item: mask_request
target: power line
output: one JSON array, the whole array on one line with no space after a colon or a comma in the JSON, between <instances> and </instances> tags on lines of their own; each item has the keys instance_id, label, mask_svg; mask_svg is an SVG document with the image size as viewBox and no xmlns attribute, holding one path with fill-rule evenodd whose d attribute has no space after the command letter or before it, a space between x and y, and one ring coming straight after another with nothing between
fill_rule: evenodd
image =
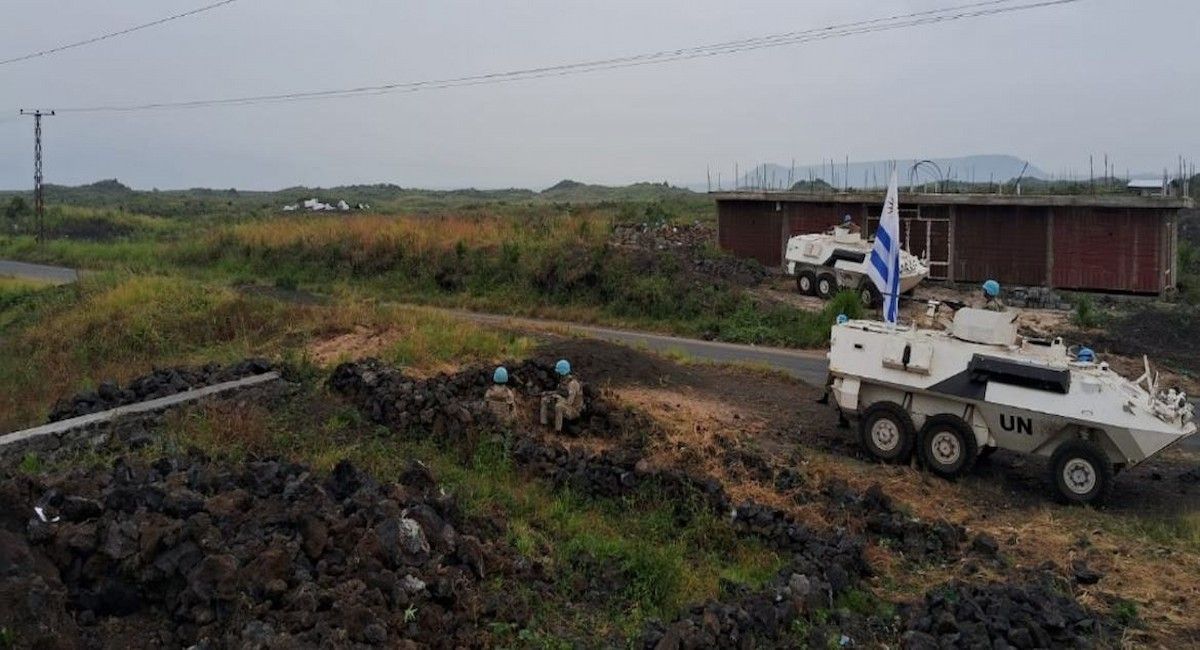
<instances>
[{"instance_id":1,"label":"power line","mask_svg":"<svg viewBox=\"0 0 1200 650\"><path fill-rule=\"evenodd\" d=\"M1074 3L1081 0L1043 0L1014 4L1017 0L990 0L940 9L911 13L706 45L604 59L442 79L392 83L330 90L295 92L216 99L64 108L59 112L120 112L285 102L443 89L447 88L501 83L557 76L565 76L713 56L719 56L754 50L786 46L857 35Z\"/></svg>"},{"instance_id":2,"label":"power line","mask_svg":"<svg viewBox=\"0 0 1200 650\"><path fill-rule=\"evenodd\" d=\"M118 37L138 31L221 7L232 3L237 0L222 0L217 2L182 13L177 14L146 23L134 26L118 31L104 34L83 40L46 49L7 59L0 60L0 65L8 64L44 56Z\"/></svg>"}]
</instances>

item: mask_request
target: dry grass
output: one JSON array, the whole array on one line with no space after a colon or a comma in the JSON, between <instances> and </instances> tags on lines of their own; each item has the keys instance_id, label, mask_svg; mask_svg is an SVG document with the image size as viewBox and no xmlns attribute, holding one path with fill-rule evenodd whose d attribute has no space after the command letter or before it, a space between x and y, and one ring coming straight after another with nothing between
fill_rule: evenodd
<instances>
[{"instance_id":1,"label":"dry grass","mask_svg":"<svg viewBox=\"0 0 1200 650\"><path fill-rule=\"evenodd\" d=\"M900 508L926 521L941 519L965 526L970 537L983 532L1000 541L1002 552L1016 570L1035 569L1050 561L1068 574L1073 561L1082 560L1107 575L1097 586L1075 586L1074 595L1085 605L1109 614L1122 599L1135 602L1143 627L1130 629L1121 643L1130 647L1190 647L1200 641L1200 630L1193 617L1200 604L1200 517L1187 515L1150 519L1140 514L1065 507L1049 502L1020 503L1004 493L1003 484L990 478L949 483L909 467L868 463L806 448L800 469L812 487L837 478L861 493L877 482ZM667 433L651 447L651 460L658 467L678 467L718 477L734 500L749 499L781 508L814 528L842 527L862 533L861 518L832 516L823 503L796 504L771 488L732 471L722 462L718 434L739 444L757 446L778 467L789 462L754 412L694 392L638 388L618 390L621 401L650 414ZM885 545L871 544L866 553L879 574L871 580L872 592L892 602L919 600L931 586L962 577L965 559L944 564L917 565ZM971 580L1012 579L1004 570L980 562Z\"/></svg>"},{"instance_id":2,"label":"dry grass","mask_svg":"<svg viewBox=\"0 0 1200 650\"><path fill-rule=\"evenodd\" d=\"M256 404L226 400L219 400L168 412L167 428L174 436L206 449L219 450L234 457L269 454L276 450L276 432L268 410Z\"/></svg>"},{"instance_id":3,"label":"dry grass","mask_svg":"<svg viewBox=\"0 0 1200 650\"><path fill-rule=\"evenodd\" d=\"M241 244L258 248L277 249L293 247L318 248L333 245L349 244L356 251L402 251L411 256L451 250L460 244L476 248L496 247L504 243L536 237L551 242L564 242L582 238L601 237L606 234L605 224L597 224L595 215L582 213L573 215L549 218L518 218L494 215L383 216L379 215L330 216L300 216L259 221L236 225L232 230L233 237Z\"/></svg>"}]
</instances>

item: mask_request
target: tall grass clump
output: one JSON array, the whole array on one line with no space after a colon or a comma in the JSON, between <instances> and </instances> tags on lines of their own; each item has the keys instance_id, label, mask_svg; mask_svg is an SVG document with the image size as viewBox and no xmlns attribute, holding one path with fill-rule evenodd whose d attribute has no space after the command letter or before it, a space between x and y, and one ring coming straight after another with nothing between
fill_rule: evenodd
<instances>
[{"instance_id":1,"label":"tall grass clump","mask_svg":"<svg viewBox=\"0 0 1200 650\"><path fill-rule=\"evenodd\" d=\"M738 302L736 309L724 317L712 318L700 323L695 333L734 342L797 347L822 347L828 344L831 328L840 313L852 319L863 318L863 308L854 292L842 292L835 296L819 312L810 312L783 305L764 306L750 299L743 299Z\"/></svg>"},{"instance_id":2,"label":"tall grass clump","mask_svg":"<svg viewBox=\"0 0 1200 650\"><path fill-rule=\"evenodd\" d=\"M1178 258L1179 279L1178 286L1181 298L1189 305L1200 305L1200 247L1187 241L1180 241L1179 245Z\"/></svg>"},{"instance_id":3,"label":"tall grass clump","mask_svg":"<svg viewBox=\"0 0 1200 650\"><path fill-rule=\"evenodd\" d=\"M1072 320L1075 325L1085 329L1092 329L1102 326L1104 322L1104 315L1089 296L1083 295L1075 302L1075 308L1072 314Z\"/></svg>"}]
</instances>

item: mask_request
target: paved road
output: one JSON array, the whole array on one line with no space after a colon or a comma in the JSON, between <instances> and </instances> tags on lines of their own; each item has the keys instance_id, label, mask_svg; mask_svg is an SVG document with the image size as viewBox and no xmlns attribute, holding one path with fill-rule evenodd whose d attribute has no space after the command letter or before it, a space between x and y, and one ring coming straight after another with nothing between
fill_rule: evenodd
<instances>
[{"instance_id":1,"label":"paved road","mask_svg":"<svg viewBox=\"0 0 1200 650\"><path fill-rule=\"evenodd\" d=\"M814 385L823 385L827 368L826 353L822 350L801 350L700 340L650 333L579 324L562 321L553 321L488 314L452 309L451 314L478 322L515 326L522 328L566 331L633 346L644 346L659 353L677 351L701 360L723 363L737 362L769 365Z\"/></svg>"},{"instance_id":2,"label":"paved road","mask_svg":"<svg viewBox=\"0 0 1200 650\"><path fill-rule=\"evenodd\" d=\"M660 352L681 351L694 358L721 363L736 362L762 363L778 369L814 386L821 386L825 380L828 364L825 351L803 350L715 342L556 321L488 314L459 310L445 310L453 315L479 322L533 329L547 329L572 332L628 345L641 346ZM1200 436L1193 436L1181 441L1181 447L1191 450L1200 450ZM1200 400L1193 400L1196 409L1200 412Z\"/></svg>"},{"instance_id":3,"label":"paved road","mask_svg":"<svg viewBox=\"0 0 1200 650\"><path fill-rule=\"evenodd\" d=\"M0 277L7 276L57 284L65 284L77 281L79 277L78 270L62 267L4 260L0 260Z\"/></svg>"}]
</instances>

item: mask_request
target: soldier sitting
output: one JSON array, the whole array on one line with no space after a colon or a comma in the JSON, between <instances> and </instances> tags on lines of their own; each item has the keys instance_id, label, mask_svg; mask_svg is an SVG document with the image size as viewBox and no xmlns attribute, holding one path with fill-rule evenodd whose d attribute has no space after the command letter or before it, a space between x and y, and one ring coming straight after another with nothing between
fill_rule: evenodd
<instances>
[{"instance_id":1,"label":"soldier sitting","mask_svg":"<svg viewBox=\"0 0 1200 650\"><path fill-rule=\"evenodd\" d=\"M984 302L982 309L999 312L1006 311L1006 307L999 297L1001 288L997 281L989 279L983 283L982 288L984 296Z\"/></svg>"},{"instance_id":2,"label":"soldier sitting","mask_svg":"<svg viewBox=\"0 0 1200 650\"><path fill-rule=\"evenodd\" d=\"M543 395L541 403L540 420L542 425L548 425L551 411L553 411L555 431L562 431L564 422L577 419L582 413L584 407L583 386L571 373L571 368L569 363L566 359L558 361L555 365L555 371L560 377L559 385L555 391Z\"/></svg>"},{"instance_id":3,"label":"soldier sitting","mask_svg":"<svg viewBox=\"0 0 1200 650\"><path fill-rule=\"evenodd\" d=\"M499 423L509 424L513 421L516 411L515 397L512 389L506 385L508 381L508 373L505 367L501 366L495 369L493 375L493 385L489 387L485 394L484 399L485 405Z\"/></svg>"},{"instance_id":4,"label":"soldier sitting","mask_svg":"<svg viewBox=\"0 0 1200 650\"><path fill-rule=\"evenodd\" d=\"M853 221L850 214L845 214L842 219L841 227L846 228L851 234L861 234L861 227Z\"/></svg>"}]
</instances>

